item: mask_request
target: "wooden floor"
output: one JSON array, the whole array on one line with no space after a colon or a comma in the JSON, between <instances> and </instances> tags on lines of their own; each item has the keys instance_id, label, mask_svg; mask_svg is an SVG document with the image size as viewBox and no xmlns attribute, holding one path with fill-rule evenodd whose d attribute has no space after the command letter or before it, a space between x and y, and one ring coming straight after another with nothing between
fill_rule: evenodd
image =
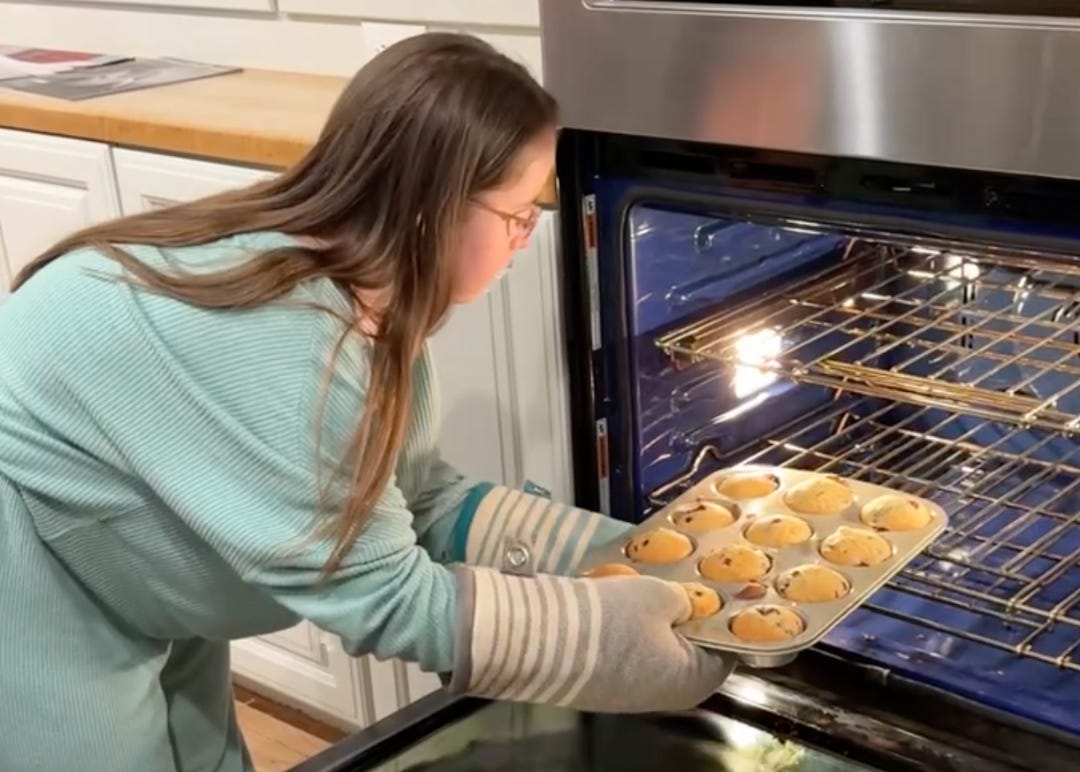
<instances>
[{"instance_id":1,"label":"wooden floor","mask_svg":"<svg viewBox=\"0 0 1080 772\"><path fill-rule=\"evenodd\" d=\"M344 737L344 733L315 721L303 714L273 703L237 686L236 691L236 706L240 727L257 772L284 772Z\"/></svg>"}]
</instances>

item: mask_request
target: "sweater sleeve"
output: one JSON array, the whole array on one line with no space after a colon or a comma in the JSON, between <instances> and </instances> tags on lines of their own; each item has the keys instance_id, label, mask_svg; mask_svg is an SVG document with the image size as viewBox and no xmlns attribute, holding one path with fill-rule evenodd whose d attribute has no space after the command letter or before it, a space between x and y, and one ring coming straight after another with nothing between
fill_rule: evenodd
<instances>
[{"instance_id":1,"label":"sweater sleeve","mask_svg":"<svg viewBox=\"0 0 1080 772\"><path fill-rule=\"evenodd\" d=\"M414 526L421 544L438 562L500 568L507 549L526 546L533 560L531 568L541 572L565 575L573 573L589 551L607 545L627 532L630 526L624 522L579 508L551 501L547 491L529 482L521 490L470 478L443 460L436 444L437 432L427 426L419 426L414 434L414 444L406 449L406 464L418 481L408 504L415 514ZM429 418L428 424L437 424L437 389L430 356L421 362L419 400L418 416Z\"/></svg>"},{"instance_id":2,"label":"sweater sleeve","mask_svg":"<svg viewBox=\"0 0 1080 772\"><path fill-rule=\"evenodd\" d=\"M335 460L364 407L366 384L362 346L347 346L329 381L323 378L339 325L318 310L274 305L239 311L202 310L107 278L71 278L78 266L111 272L104 260L64 258L74 264L46 268L10 300L7 318L15 324L25 312L31 344L49 352L32 358L18 376L39 385L38 401L73 438L101 444L101 453L162 502L161 511L180 520L247 583L261 589L280 604L338 636L350 653L404 658L438 673L451 670L458 588L455 576L418 545L407 500L395 483L388 486L339 570L323 583L319 575L333 545L314 529L320 504L320 478L313 428L321 419L323 461ZM31 305L51 302L64 297L62 314L32 314Z\"/></svg>"}]
</instances>

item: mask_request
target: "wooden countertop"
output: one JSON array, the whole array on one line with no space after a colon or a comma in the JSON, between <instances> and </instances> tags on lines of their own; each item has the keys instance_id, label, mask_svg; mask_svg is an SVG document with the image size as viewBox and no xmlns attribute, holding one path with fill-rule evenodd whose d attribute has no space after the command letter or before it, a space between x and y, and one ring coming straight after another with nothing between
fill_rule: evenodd
<instances>
[{"instance_id":1,"label":"wooden countertop","mask_svg":"<svg viewBox=\"0 0 1080 772\"><path fill-rule=\"evenodd\" d=\"M262 70L246 71L77 102L71 102L0 88L0 126L17 129L100 141L115 145L194 156L214 160L282 169L298 160L316 138L336 98L347 82L344 78ZM555 205L554 179L543 196L545 206Z\"/></svg>"}]
</instances>

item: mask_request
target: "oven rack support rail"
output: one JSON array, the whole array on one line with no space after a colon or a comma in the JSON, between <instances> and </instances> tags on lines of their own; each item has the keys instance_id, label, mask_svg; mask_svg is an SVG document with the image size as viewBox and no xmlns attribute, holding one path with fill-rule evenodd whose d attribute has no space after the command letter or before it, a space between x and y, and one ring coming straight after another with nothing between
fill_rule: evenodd
<instances>
[{"instance_id":1,"label":"oven rack support rail","mask_svg":"<svg viewBox=\"0 0 1080 772\"><path fill-rule=\"evenodd\" d=\"M1080 432L1080 267L1057 256L984 254L854 238L842 259L822 271L751 301L674 330L657 339L656 345L680 366L712 359L730 368L752 368L798 382L952 411L996 421L1068 434ZM764 333L780 341L781 354L767 359L738 345L742 339ZM1018 368L1023 372L1003 387L999 383Z\"/></svg>"}]
</instances>

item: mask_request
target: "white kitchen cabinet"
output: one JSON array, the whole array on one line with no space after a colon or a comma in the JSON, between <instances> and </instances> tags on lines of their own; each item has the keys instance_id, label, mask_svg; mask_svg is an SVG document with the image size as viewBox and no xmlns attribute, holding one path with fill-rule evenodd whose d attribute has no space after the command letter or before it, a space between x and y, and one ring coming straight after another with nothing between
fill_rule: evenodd
<instances>
[{"instance_id":1,"label":"white kitchen cabinet","mask_svg":"<svg viewBox=\"0 0 1080 772\"><path fill-rule=\"evenodd\" d=\"M318 15L411 22L422 22L539 28L538 0L471 0L467 3L460 0L373 0L278 0L279 9L293 14Z\"/></svg>"},{"instance_id":2,"label":"white kitchen cabinet","mask_svg":"<svg viewBox=\"0 0 1080 772\"><path fill-rule=\"evenodd\" d=\"M0 129L0 297L6 294L15 275L32 259L51 245L72 232L117 215L119 211L109 147L99 143L4 129Z\"/></svg>"},{"instance_id":3,"label":"white kitchen cabinet","mask_svg":"<svg viewBox=\"0 0 1080 772\"><path fill-rule=\"evenodd\" d=\"M503 332L493 339L508 372L508 384L502 399L508 403L506 418L510 425L506 455L513 457L516 463L508 480L509 484L520 485L529 480L547 488L555 500L570 501L572 496L568 393L558 285L558 242L557 217L546 211L541 217L529 246L517 256L499 291L500 308L495 315L503 326Z\"/></svg>"},{"instance_id":4,"label":"white kitchen cabinet","mask_svg":"<svg viewBox=\"0 0 1080 772\"><path fill-rule=\"evenodd\" d=\"M272 172L265 170L140 151L118 148L113 151L121 206L126 215L176 203L193 200L231 189L245 186L270 177Z\"/></svg>"},{"instance_id":5,"label":"white kitchen cabinet","mask_svg":"<svg viewBox=\"0 0 1080 772\"><path fill-rule=\"evenodd\" d=\"M163 7L177 9L224 10L239 11L274 11L274 0L109 0L111 4L120 5L154 7ZM99 0L68 0L76 4L100 5Z\"/></svg>"}]
</instances>

